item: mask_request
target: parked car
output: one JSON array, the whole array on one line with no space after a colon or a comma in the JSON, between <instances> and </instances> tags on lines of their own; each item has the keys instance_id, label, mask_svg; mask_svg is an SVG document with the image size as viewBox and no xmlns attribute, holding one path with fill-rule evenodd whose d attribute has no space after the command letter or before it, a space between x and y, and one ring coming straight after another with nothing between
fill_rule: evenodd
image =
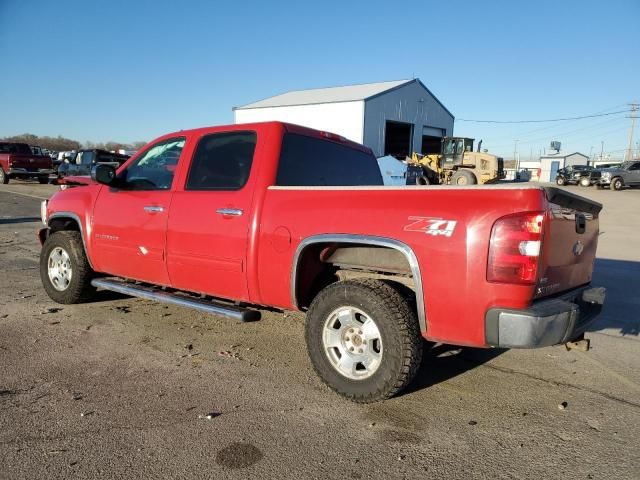
<instances>
[{"instance_id":1,"label":"parked car","mask_svg":"<svg viewBox=\"0 0 640 480\"><path fill-rule=\"evenodd\" d=\"M78 187L62 191L42 203L40 273L45 292L57 303L72 304L90 300L98 288L189 307L243 321L258 320L260 308L306 311L305 338L312 365L322 380L337 393L359 403L378 401L397 394L412 380L421 362L424 340L479 347L533 348L559 344L579 338L603 307L604 289L590 286L598 236L600 204L557 188L528 184L469 188L384 188L377 160L370 149L333 134L276 122L182 130L156 139L118 169L102 163L95 166L91 177L75 177Z\"/></svg>"},{"instance_id":2,"label":"parked car","mask_svg":"<svg viewBox=\"0 0 640 480\"><path fill-rule=\"evenodd\" d=\"M31 178L37 178L39 182L43 184L48 183L49 176L53 171L51 159L48 155L40 155L34 154L30 146L25 143L0 142L0 184L8 184L11 178L18 178L22 179Z\"/></svg>"},{"instance_id":3,"label":"parked car","mask_svg":"<svg viewBox=\"0 0 640 480\"><path fill-rule=\"evenodd\" d=\"M626 186L633 187L640 186L640 161L637 160L633 161L628 161L624 162L618 167L604 169L600 170L601 176L597 184L598 188L608 187L614 190L620 190Z\"/></svg>"},{"instance_id":4,"label":"parked car","mask_svg":"<svg viewBox=\"0 0 640 480\"><path fill-rule=\"evenodd\" d=\"M591 178L591 174L594 170L593 167L585 165L573 165L558 170L556 177L556 183L561 186L564 185L579 184L582 186L589 186L596 182L596 180Z\"/></svg>"},{"instance_id":5,"label":"parked car","mask_svg":"<svg viewBox=\"0 0 640 480\"><path fill-rule=\"evenodd\" d=\"M69 175L74 176L90 175L92 167L98 164L108 164L117 168L129 159L129 156L98 149L84 149L78 151L73 159L67 159L59 165L57 171L58 179Z\"/></svg>"}]
</instances>

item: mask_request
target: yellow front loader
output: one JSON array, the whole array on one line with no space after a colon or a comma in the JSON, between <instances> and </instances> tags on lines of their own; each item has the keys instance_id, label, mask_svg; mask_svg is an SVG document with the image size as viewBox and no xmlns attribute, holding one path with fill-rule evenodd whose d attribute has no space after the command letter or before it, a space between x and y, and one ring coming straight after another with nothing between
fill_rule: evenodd
<instances>
[{"instance_id":1,"label":"yellow front loader","mask_svg":"<svg viewBox=\"0 0 640 480\"><path fill-rule=\"evenodd\" d=\"M473 151L474 139L459 137L444 137L442 140L440 153L435 153L423 155L418 153L413 153L411 157L406 159L408 164L421 166L424 175L419 176L416 181L418 185L439 184L468 185L492 183L505 177L503 158L480 151L480 142L477 153Z\"/></svg>"}]
</instances>

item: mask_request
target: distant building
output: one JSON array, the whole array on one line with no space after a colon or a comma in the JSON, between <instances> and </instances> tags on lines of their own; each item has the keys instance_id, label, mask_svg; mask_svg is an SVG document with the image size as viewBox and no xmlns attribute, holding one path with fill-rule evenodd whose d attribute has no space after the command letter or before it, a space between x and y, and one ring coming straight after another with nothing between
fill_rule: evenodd
<instances>
[{"instance_id":1,"label":"distant building","mask_svg":"<svg viewBox=\"0 0 640 480\"><path fill-rule=\"evenodd\" d=\"M574 165L587 165L589 158L588 156L578 152L568 153L560 152L541 156L537 161L520 161L520 168L535 171L540 170L539 182L554 182L558 169Z\"/></svg>"},{"instance_id":2,"label":"distant building","mask_svg":"<svg viewBox=\"0 0 640 480\"><path fill-rule=\"evenodd\" d=\"M402 158L414 152L429 153L439 152L442 137L453 134L454 116L425 86L419 79L414 79L306 90L292 91L243 106L234 108L235 123L246 123L278 120L337 134L371 148L376 156L391 155Z\"/></svg>"}]
</instances>

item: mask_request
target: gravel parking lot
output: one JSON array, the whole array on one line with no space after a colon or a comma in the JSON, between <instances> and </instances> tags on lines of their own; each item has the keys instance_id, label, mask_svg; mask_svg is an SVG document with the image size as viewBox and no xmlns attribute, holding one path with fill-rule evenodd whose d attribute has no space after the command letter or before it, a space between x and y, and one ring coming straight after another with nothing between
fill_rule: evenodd
<instances>
[{"instance_id":1,"label":"gravel parking lot","mask_svg":"<svg viewBox=\"0 0 640 480\"><path fill-rule=\"evenodd\" d=\"M41 288L38 269L39 246L33 234L39 223L39 202L53 193L56 187L16 181L0 187L0 478L245 478L259 475L263 478L593 478L640 479L638 432L640 425L640 190L600 191L594 188L566 187L604 204L594 284L609 288L604 314L587 335L593 344L590 352L568 351L563 347L509 351L433 346L427 355L418 378L406 394L383 403L365 406L348 403L328 391L317 379L306 356L301 314L264 312L261 322L242 324L193 311L103 292L95 303L62 307L50 301Z\"/></svg>"}]
</instances>

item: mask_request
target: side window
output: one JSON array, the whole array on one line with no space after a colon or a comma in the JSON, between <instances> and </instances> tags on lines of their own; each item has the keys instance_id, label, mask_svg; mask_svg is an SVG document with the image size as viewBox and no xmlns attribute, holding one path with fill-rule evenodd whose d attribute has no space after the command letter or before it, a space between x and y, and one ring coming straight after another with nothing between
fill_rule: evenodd
<instances>
[{"instance_id":1,"label":"side window","mask_svg":"<svg viewBox=\"0 0 640 480\"><path fill-rule=\"evenodd\" d=\"M632 165L629 170L640 170L640 163L636 163Z\"/></svg>"},{"instance_id":2,"label":"side window","mask_svg":"<svg viewBox=\"0 0 640 480\"><path fill-rule=\"evenodd\" d=\"M82 151L77 153L76 159L76 163L79 165L89 165L92 163L94 156L94 152L92 151L86 151L82 152Z\"/></svg>"},{"instance_id":3,"label":"side window","mask_svg":"<svg viewBox=\"0 0 640 480\"><path fill-rule=\"evenodd\" d=\"M185 189L190 190L239 190L247 183L250 172L256 144L256 133L248 131L238 131L205 135L199 142L192 160Z\"/></svg>"},{"instance_id":4,"label":"side window","mask_svg":"<svg viewBox=\"0 0 640 480\"><path fill-rule=\"evenodd\" d=\"M133 163L118 175L119 183L121 188L136 190L167 190L171 188L175 170L181 153L185 143L185 138L181 137L162 141L152 146Z\"/></svg>"}]
</instances>

